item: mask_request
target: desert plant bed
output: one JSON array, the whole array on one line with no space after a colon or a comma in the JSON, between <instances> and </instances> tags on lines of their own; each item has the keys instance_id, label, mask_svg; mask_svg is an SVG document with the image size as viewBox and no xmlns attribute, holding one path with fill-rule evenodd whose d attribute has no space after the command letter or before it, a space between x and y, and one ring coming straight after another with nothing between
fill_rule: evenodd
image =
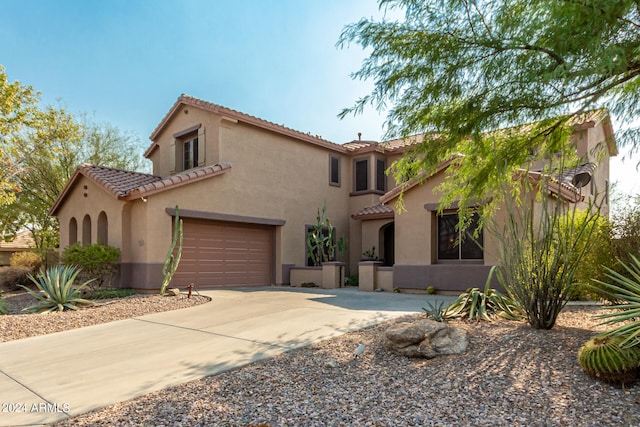
<instances>
[{"instance_id":1,"label":"desert plant bed","mask_svg":"<svg viewBox=\"0 0 640 427\"><path fill-rule=\"evenodd\" d=\"M425 318L418 314L346 334L237 369L167 389L66 420L58 425L77 426L102 425L129 425L133 420L139 425L293 426L521 426L640 426L640 385L623 388L598 381L584 373L577 360L579 347L593 335L605 330L593 316L607 312L596 306L568 306L561 312L553 330L534 330L523 321L498 320L487 322L452 320L450 324L468 330L470 342L466 353L427 360L410 359L390 353L383 345L384 331L394 322ZM355 360L352 355L360 342L366 345L365 351Z\"/></svg>"},{"instance_id":2,"label":"desert plant bed","mask_svg":"<svg viewBox=\"0 0 640 427\"><path fill-rule=\"evenodd\" d=\"M166 296L142 294L135 294L122 298L103 299L93 300L96 306L89 306L77 311L66 311L41 314L27 312L23 310L37 301L25 291L12 291L3 294L8 304L9 314L0 316L0 342L4 342L33 336L42 335L93 325L159 312L185 308L208 302L210 298L199 295L193 295L189 299L186 295L172 296Z\"/></svg>"}]
</instances>

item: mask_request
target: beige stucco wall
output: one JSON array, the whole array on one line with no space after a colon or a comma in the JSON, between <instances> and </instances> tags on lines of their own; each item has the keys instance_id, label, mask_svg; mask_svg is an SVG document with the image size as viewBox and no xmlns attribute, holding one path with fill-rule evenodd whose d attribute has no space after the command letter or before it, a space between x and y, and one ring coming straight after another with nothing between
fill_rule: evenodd
<instances>
[{"instance_id":1,"label":"beige stucco wall","mask_svg":"<svg viewBox=\"0 0 640 427\"><path fill-rule=\"evenodd\" d=\"M277 231L276 282L281 278L281 264L304 265L306 260L305 226L315 224L317 211L326 202L327 214L336 230L337 237L349 238L350 212L345 205L351 186L350 166L348 156L242 123L225 120L190 106L188 115L180 111L158 137L160 163L166 165L159 175L167 174L170 152L164 157L173 134L199 123L206 127L206 157L208 165L213 161L230 163L233 167L224 174L147 197L146 213L132 214L132 224L138 222L136 218L142 218L132 239L145 241L147 256L145 262L162 262L166 255L167 244L170 240L171 218L164 211L177 205L184 209L286 221ZM329 186L329 154L340 157L341 186ZM146 233L146 238L136 237L135 233Z\"/></svg>"},{"instance_id":2,"label":"beige stucco wall","mask_svg":"<svg viewBox=\"0 0 640 427\"><path fill-rule=\"evenodd\" d=\"M62 205L57 214L60 225L60 251L70 245L69 238L69 225L72 217L77 220L77 238L79 242L83 242L83 221L87 214L91 220L91 243L98 243L98 218L101 212L105 211L108 227L108 245L123 249L122 234L122 210L124 206L124 202L118 200L87 178L80 176L75 186L69 192L67 196L67 202Z\"/></svg>"}]
</instances>

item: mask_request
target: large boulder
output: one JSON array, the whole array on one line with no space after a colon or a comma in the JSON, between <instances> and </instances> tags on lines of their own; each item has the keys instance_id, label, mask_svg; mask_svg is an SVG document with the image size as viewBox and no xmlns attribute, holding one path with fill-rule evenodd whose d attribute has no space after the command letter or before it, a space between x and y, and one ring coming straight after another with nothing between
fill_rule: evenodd
<instances>
[{"instance_id":1,"label":"large boulder","mask_svg":"<svg viewBox=\"0 0 640 427\"><path fill-rule=\"evenodd\" d=\"M385 347L395 353L409 357L418 357L430 359L440 355L457 354L465 352L468 345L467 333L465 330L451 327L445 323L438 322L426 319L411 323L407 322L400 323L389 328L385 334Z\"/></svg>"}]
</instances>

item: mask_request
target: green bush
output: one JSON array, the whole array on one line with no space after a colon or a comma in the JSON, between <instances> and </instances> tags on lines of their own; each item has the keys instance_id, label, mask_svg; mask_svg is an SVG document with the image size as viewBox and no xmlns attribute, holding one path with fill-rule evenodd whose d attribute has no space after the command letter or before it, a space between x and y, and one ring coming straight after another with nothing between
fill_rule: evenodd
<instances>
[{"instance_id":1,"label":"green bush","mask_svg":"<svg viewBox=\"0 0 640 427\"><path fill-rule=\"evenodd\" d=\"M19 290L21 285L24 286L28 286L32 283L27 275L33 272L30 267L20 266L17 267L4 267L0 272L0 289L11 291Z\"/></svg>"},{"instance_id":2,"label":"green bush","mask_svg":"<svg viewBox=\"0 0 640 427\"><path fill-rule=\"evenodd\" d=\"M574 280L576 284L570 295L571 299L578 300L592 299L597 300L602 299L606 294L600 290L591 286L585 286L592 283L592 279L601 281L606 279L606 274L605 265L611 265L614 255L614 246L612 238L612 232L613 224L604 216L596 218L593 231L589 239L585 239L581 241L578 250L584 250L584 255L579 267L575 273ZM587 221L587 211L576 212L575 220L578 224Z\"/></svg>"},{"instance_id":3,"label":"green bush","mask_svg":"<svg viewBox=\"0 0 640 427\"><path fill-rule=\"evenodd\" d=\"M345 279L345 286L352 286L356 287L359 286L359 278L358 274L354 274L347 276Z\"/></svg>"},{"instance_id":4,"label":"green bush","mask_svg":"<svg viewBox=\"0 0 640 427\"><path fill-rule=\"evenodd\" d=\"M86 281L77 287L74 286L75 281L81 269L74 266L57 266L48 269L36 277L29 275L30 280L37 286L39 292L34 291L26 287L23 287L28 293L38 300L38 303L28 307L24 310L42 313L45 312L71 310L77 310L79 305L92 305L92 302L81 298L80 290L88 285L90 281Z\"/></svg>"},{"instance_id":5,"label":"green bush","mask_svg":"<svg viewBox=\"0 0 640 427\"><path fill-rule=\"evenodd\" d=\"M43 263L42 257L34 252L28 251L20 251L12 254L9 261L11 267L27 267L33 272L37 271L41 267Z\"/></svg>"},{"instance_id":6,"label":"green bush","mask_svg":"<svg viewBox=\"0 0 640 427\"><path fill-rule=\"evenodd\" d=\"M100 244L96 244L85 246L77 243L68 247L63 251L62 258L63 264L69 266L77 266L82 270L82 279L96 279L91 288L99 288L110 285L117 275L120 257L121 255L120 250L114 247Z\"/></svg>"},{"instance_id":7,"label":"green bush","mask_svg":"<svg viewBox=\"0 0 640 427\"><path fill-rule=\"evenodd\" d=\"M0 294L0 315L3 315L8 314L8 305L6 300L5 300L3 295L1 291Z\"/></svg>"}]
</instances>

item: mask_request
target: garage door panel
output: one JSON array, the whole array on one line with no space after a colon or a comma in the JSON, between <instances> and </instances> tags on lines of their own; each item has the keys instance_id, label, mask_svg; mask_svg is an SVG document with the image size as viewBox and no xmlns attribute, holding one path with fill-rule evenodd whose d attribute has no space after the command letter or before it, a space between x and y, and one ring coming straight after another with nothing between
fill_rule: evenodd
<instances>
[{"instance_id":1,"label":"garage door panel","mask_svg":"<svg viewBox=\"0 0 640 427\"><path fill-rule=\"evenodd\" d=\"M264 226L241 225L216 221L184 219L183 226L183 248L182 259L174 278L174 286L184 287L193 282L199 286L257 286L268 285L272 283L273 258L273 228Z\"/></svg>"}]
</instances>

